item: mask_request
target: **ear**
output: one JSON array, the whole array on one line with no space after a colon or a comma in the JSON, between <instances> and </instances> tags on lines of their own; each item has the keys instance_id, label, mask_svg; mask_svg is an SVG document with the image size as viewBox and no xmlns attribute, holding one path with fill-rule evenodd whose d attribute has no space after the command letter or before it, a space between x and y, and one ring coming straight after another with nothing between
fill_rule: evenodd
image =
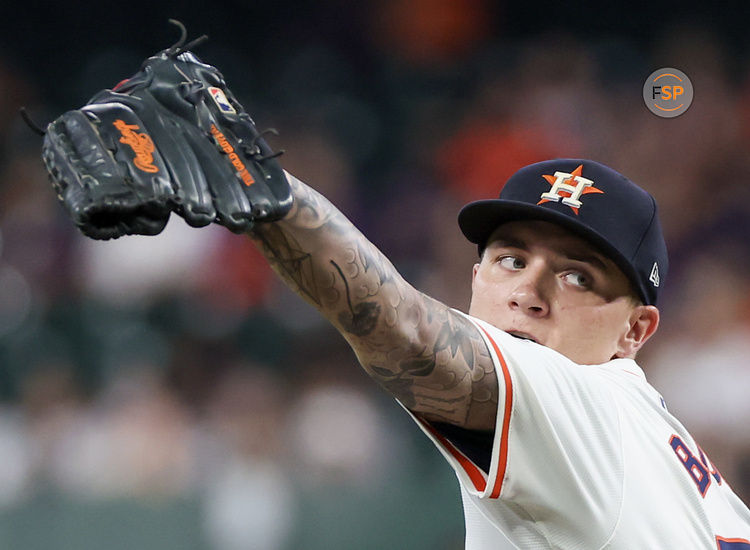
<instances>
[{"instance_id":1,"label":"ear","mask_svg":"<svg viewBox=\"0 0 750 550\"><path fill-rule=\"evenodd\" d=\"M649 305L638 305L632 311L628 320L628 331L623 335L618 343L618 350L615 356L631 358L635 357L637 352L656 331L658 327L660 316L659 311L655 306Z\"/></svg>"}]
</instances>

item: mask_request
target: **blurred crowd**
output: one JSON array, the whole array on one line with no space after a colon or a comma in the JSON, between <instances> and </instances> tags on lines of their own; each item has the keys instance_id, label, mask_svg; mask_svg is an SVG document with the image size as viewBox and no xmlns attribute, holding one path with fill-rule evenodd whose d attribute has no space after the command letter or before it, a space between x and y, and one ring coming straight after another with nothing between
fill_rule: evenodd
<instances>
[{"instance_id":1,"label":"blurred crowd","mask_svg":"<svg viewBox=\"0 0 750 550\"><path fill-rule=\"evenodd\" d=\"M0 239L0 544L5 548L101 548L182 548L236 550L425 548L452 550L462 546L462 517L457 488L449 468L393 401L360 371L353 353L320 316L275 279L250 240L217 227L194 230L174 217L161 235L95 243L79 235L57 202L41 163L39 138L25 128L16 113L22 97L32 112L52 116L74 105L60 105L0 55ZM204 60L218 65L259 124L277 127L284 167L326 195L379 246L414 286L458 309L466 310L475 248L463 239L454 220L462 203L496 195L507 177L524 164L554 157L590 157L614 167L651 192L658 201L672 261L661 305L663 326L638 359L649 378L744 500L750 502L750 273L750 67L736 63L718 36L691 25L672 27L646 50L626 37L594 41L570 28L508 43L489 24L487 1L384 1L359 30L365 34L351 49L321 41L289 44L261 88L242 70L251 52L207 45ZM644 107L641 91L646 75L666 65L679 68L691 78L696 98L687 113L674 119L659 119ZM128 75L138 67L134 52L103 49L82 60L77 84L89 94L108 84L99 81L102 67Z\"/></svg>"}]
</instances>

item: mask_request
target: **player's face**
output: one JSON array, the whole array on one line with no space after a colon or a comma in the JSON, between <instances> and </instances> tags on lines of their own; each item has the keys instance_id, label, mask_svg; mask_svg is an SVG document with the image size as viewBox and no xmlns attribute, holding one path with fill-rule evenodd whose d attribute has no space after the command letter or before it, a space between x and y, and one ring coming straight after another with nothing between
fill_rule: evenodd
<instances>
[{"instance_id":1,"label":"player's face","mask_svg":"<svg viewBox=\"0 0 750 550\"><path fill-rule=\"evenodd\" d=\"M493 233L480 263L474 266L470 314L514 335L531 339L561 353L579 364L599 364L616 357L632 357L658 326L658 312L655 307L641 305L634 299L628 279L614 263L591 247L586 241L555 224L539 221L517 221L504 224Z\"/></svg>"}]
</instances>

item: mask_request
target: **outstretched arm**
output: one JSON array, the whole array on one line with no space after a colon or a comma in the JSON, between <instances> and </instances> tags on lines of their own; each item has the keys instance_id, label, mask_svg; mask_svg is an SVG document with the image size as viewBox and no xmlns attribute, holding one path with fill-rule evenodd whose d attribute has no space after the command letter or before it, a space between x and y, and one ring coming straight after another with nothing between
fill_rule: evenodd
<instances>
[{"instance_id":1,"label":"outstretched arm","mask_svg":"<svg viewBox=\"0 0 750 550\"><path fill-rule=\"evenodd\" d=\"M463 316L415 289L404 280L385 256L339 211L324 197L289 174L294 202L291 211L279 222L257 224L250 234L278 275L296 292L315 307L337 328L350 344L367 373L407 407L427 420L446 422L470 429L489 430L494 428L498 394L497 381L489 352L477 328Z\"/></svg>"}]
</instances>

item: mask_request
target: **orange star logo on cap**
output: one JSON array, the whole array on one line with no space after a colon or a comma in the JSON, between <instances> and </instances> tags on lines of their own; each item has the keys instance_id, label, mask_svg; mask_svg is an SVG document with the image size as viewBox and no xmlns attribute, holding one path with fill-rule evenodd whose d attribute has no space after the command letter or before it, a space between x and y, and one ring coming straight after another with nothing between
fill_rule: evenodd
<instances>
[{"instance_id":1,"label":"orange star logo on cap","mask_svg":"<svg viewBox=\"0 0 750 550\"><path fill-rule=\"evenodd\" d=\"M537 205L547 202L561 202L571 208L577 216L579 212L579 209L582 205L580 198L583 195L591 193L605 193L601 189L595 188L593 180L587 179L582 176L583 165L581 164L571 173L556 171L554 175L541 175L551 184L551 189L547 192L542 193L540 200Z\"/></svg>"}]
</instances>

